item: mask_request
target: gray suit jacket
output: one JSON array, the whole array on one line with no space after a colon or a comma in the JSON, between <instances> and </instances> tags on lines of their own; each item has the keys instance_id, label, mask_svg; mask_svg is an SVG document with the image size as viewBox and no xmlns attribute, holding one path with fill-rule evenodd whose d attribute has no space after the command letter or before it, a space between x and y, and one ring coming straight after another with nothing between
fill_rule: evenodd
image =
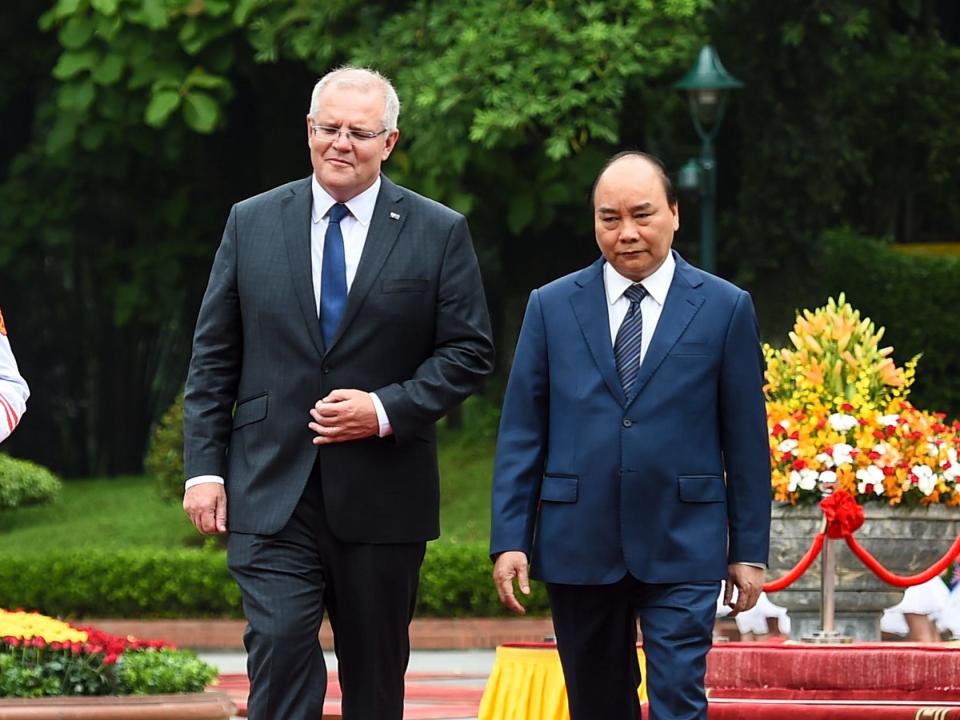
<instances>
[{"instance_id":1,"label":"gray suit jacket","mask_svg":"<svg viewBox=\"0 0 960 720\"><path fill-rule=\"evenodd\" d=\"M228 501L228 527L231 532L273 534L287 524L317 458L330 529L347 542L413 542L435 538L439 533L439 498L434 421L476 389L492 368L493 347L481 278L465 217L383 177L369 232L340 326L329 348L323 346L312 284L310 249L311 178L294 181L237 204L231 210L198 317L184 403L185 476L212 474L224 476ZM314 403L336 387L376 391L392 424L394 435L315 447L308 412Z\"/></svg>"}]
</instances>

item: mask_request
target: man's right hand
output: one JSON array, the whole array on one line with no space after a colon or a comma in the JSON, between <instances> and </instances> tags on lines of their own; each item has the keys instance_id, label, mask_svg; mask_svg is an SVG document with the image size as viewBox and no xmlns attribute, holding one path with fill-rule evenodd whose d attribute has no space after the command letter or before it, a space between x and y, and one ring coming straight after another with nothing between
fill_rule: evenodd
<instances>
[{"instance_id":1,"label":"man's right hand","mask_svg":"<svg viewBox=\"0 0 960 720\"><path fill-rule=\"evenodd\" d=\"M529 566L526 554L520 551L508 551L500 554L496 559L493 570L493 577L500 601L505 607L519 614L525 614L525 609L516 598L513 585L515 578L522 593L526 595L530 594L528 571Z\"/></svg>"},{"instance_id":2,"label":"man's right hand","mask_svg":"<svg viewBox=\"0 0 960 720\"><path fill-rule=\"evenodd\" d=\"M183 509L190 518L195 527L203 534L221 534L226 532L227 506L227 499L225 490L223 485L219 483L204 482L193 486L184 493Z\"/></svg>"}]
</instances>

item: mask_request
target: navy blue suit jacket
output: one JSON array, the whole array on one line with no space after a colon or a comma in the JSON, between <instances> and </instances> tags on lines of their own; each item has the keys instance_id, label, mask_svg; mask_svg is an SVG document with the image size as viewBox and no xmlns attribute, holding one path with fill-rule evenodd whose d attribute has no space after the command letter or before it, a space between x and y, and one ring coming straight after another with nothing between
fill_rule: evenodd
<instances>
[{"instance_id":1,"label":"navy blue suit jacket","mask_svg":"<svg viewBox=\"0 0 960 720\"><path fill-rule=\"evenodd\" d=\"M692 266L675 253L676 271L658 324L639 372L636 396L628 403L616 372L602 271L604 259L531 292L506 392L498 440L493 493L491 554L520 549L530 557L532 575L547 582L571 584L608 584L622 579L627 572L648 583L702 582L726 579L728 562L767 563L770 520L770 469L764 398L762 392L763 361L753 305L747 292Z\"/></svg>"}]
</instances>

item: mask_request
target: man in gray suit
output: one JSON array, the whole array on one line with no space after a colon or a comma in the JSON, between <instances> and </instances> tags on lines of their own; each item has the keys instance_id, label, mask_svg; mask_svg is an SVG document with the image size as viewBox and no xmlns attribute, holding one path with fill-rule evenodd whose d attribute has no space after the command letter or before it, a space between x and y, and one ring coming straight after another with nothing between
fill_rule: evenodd
<instances>
[{"instance_id":1,"label":"man in gray suit","mask_svg":"<svg viewBox=\"0 0 960 720\"><path fill-rule=\"evenodd\" d=\"M317 635L325 611L334 631L344 720L386 720L402 718L403 678L409 655L408 633L426 541L439 536L439 498L434 421L476 389L492 368L492 344L480 273L464 216L392 183L379 171L397 143L399 102L390 81L369 70L343 68L327 74L315 87L305 125L314 174L236 204L231 210L198 317L184 406L186 488L183 507L201 533L228 533L228 564L243 594L250 681L249 713L252 720L316 720L322 713L327 673Z\"/></svg>"}]
</instances>

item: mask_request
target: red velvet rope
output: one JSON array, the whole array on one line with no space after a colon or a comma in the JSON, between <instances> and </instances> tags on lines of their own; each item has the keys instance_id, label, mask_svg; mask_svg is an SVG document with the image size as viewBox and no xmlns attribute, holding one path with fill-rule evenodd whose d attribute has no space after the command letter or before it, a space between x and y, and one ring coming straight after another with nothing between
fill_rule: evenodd
<instances>
[{"instance_id":1,"label":"red velvet rope","mask_svg":"<svg viewBox=\"0 0 960 720\"><path fill-rule=\"evenodd\" d=\"M921 584L941 574L960 554L960 536L956 539L950 549L934 564L922 572L907 576L897 575L889 571L853 537L853 533L862 526L864 519L864 510L850 494L844 491L836 491L820 503L826 522L826 528L816 535L811 546L794 568L781 578L764 584L763 589L767 593L783 590L797 580L810 566L823 547L826 535L832 538L844 538L851 551L876 575L887 584L903 588Z\"/></svg>"},{"instance_id":2,"label":"red velvet rope","mask_svg":"<svg viewBox=\"0 0 960 720\"><path fill-rule=\"evenodd\" d=\"M805 573L820 552L824 544L825 536L824 532L819 532L815 537L813 542L808 550L794 568L781 578L768 582L763 585L763 590L768 593L783 590L797 580L801 575Z\"/></svg>"},{"instance_id":3,"label":"red velvet rope","mask_svg":"<svg viewBox=\"0 0 960 720\"><path fill-rule=\"evenodd\" d=\"M852 552L872 571L883 581L890 585L898 587L909 587L923 583L941 574L960 554L960 536L956 539L950 549L933 565L924 571L914 575L902 576L891 573L879 563L877 559L858 543L852 535L846 535L845 539Z\"/></svg>"}]
</instances>

